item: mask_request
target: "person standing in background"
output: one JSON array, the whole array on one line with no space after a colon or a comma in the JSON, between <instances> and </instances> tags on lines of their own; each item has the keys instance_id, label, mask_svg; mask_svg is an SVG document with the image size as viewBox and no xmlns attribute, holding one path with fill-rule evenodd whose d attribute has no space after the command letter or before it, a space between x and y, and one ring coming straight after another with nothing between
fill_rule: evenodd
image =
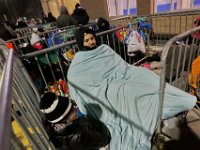
<instances>
[{"instance_id":1,"label":"person standing in background","mask_svg":"<svg viewBox=\"0 0 200 150\"><path fill-rule=\"evenodd\" d=\"M74 19L78 21L78 25L79 24L85 25L88 24L89 20L89 17L85 9L82 8L78 2L75 6L75 10L73 11L72 16Z\"/></svg>"},{"instance_id":2,"label":"person standing in background","mask_svg":"<svg viewBox=\"0 0 200 150\"><path fill-rule=\"evenodd\" d=\"M48 14L47 21L47 23L54 22L56 21L56 19L52 14L50 11Z\"/></svg>"},{"instance_id":3,"label":"person standing in background","mask_svg":"<svg viewBox=\"0 0 200 150\"><path fill-rule=\"evenodd\" d=\"M71 16L70 16L68 12L66 7L65 6L61 6L60 11L60 15L57 19L57 27L60 28L73 25L77 25L79 23Z\"/></svg>"}]
</instances>

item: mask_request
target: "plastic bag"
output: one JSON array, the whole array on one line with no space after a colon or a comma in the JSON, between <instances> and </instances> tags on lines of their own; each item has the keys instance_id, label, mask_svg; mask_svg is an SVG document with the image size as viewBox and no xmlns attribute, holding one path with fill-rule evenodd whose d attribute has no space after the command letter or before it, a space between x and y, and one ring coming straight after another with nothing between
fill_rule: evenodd
<instances>
[{"instance_id":1,"label":"plastic bag","mask_svg":"<svg viewBox=\"0 0 200 150\"><path fill-rule=\"evenodd\" d=\"M140 34L136 31L132 30L127 37L126 36L125 42L128 46L128 53L129 55L134 52L138 51L142 51L140 52L145 53L146 51L145 45L143 39Z\"/></svg>"}]
</instances>

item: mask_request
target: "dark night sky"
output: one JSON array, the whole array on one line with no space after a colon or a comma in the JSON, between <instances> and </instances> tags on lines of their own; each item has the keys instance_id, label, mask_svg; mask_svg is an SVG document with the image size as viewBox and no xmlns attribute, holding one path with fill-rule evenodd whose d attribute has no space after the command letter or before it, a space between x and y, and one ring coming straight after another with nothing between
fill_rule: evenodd
<instances>
[{"instance_id":1,"label":"dark night sky","mask_svg":"<svg viewBox=\"0 0 200 150\"><path fill-rule=\"evenodd\" d=\"M42 6L41 5L40 0L0 0L0 20L1 22L4 21L3 14L5 14L10 21L14 21L15 20L19 17L27 17L29 19L33 17L41 17L42 10Z\"/></svg>"}]
</instances>

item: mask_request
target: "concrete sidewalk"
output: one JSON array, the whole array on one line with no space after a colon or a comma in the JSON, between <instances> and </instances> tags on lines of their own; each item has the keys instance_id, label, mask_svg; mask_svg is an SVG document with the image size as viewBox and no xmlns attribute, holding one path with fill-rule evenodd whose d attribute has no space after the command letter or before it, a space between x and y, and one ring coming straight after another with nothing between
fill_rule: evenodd
<instances>
[{"instance_id":1,"label":"concrete sidewalk","mask_svg":"<svg viewBox=\"0 0 200 150\"><path fill-rule=\"evenodd\" d=\"M165 137L166 143L165 141L164 145L161 145L160 148L155 147L155 144L152 149L153 150L199 150L200 148L200 110L199 110L195 108L191 110L187 117L186 121L183 123L174 128L169 128L165 127L164 126L162 130L164 134L166 134L169 138Z\"/></svg>"}]
</instances>

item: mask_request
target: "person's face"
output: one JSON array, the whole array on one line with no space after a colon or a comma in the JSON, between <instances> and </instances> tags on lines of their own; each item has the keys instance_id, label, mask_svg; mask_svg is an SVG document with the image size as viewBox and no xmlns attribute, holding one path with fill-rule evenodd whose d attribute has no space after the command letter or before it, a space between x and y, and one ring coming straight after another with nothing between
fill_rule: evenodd
<instances>
[{"instance_id":1,"label":"person's face","mask_svg":"<svg viewBox=\"0 0 200 150\"><path fill-rule=\"evenodd\" d=\"M96 46L96 41L95 37L91 34L88 34L84 35L83 47L84 46L92 48Z\"/></svg>"},{"instance_id":2,"label":"person's face","mask_svg":"<svg viewBox=\"0 0 200 150\"><path fill-rule=\"evenodd\" d=\"M16 33L17 38L20 38L21 36L21 34L20 33Z\"/></svg>"},{"instance_id":3,"label":"person's face","mask_svg":"<svg viewBox=\"0 0 200 150\"><path fill-rule=\"evenodd\" d=\"M67 120L67 122L71 122L79 118L78 117L78 116L76 112L77 112L77 107L74 106L72 112L68 115Z\"/></svg>"}]
</instances>

